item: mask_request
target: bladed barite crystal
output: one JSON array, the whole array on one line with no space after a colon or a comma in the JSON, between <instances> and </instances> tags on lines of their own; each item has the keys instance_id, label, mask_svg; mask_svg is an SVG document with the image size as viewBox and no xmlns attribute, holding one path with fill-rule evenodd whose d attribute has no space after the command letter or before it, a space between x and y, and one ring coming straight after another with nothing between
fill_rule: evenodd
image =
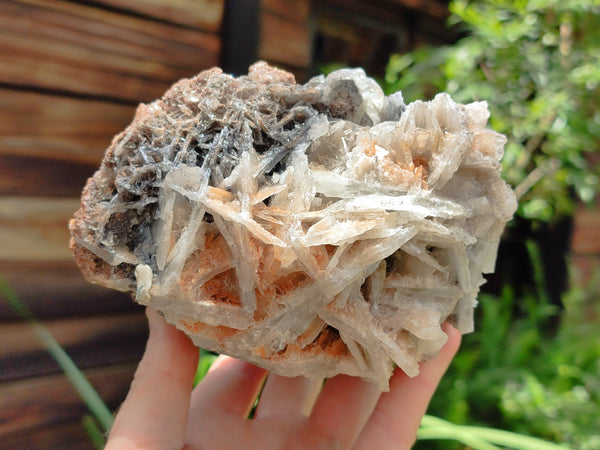
<instances>
[{"instance_id":1,"label":"bladed barite crystal","mask_svg":"<svg viewBox=\"0 0 600 450\"><path fill-rule=\"evenodd\" d=\"M411 377L418 373L418 362L437 353L447 339L440 326L447 319L465 333L473 329L473 310L484 273L493 271L500 234L516 208L515 196L499 175L505 137L485 128L489 114L485 102L459 105L442 93L429 102L417 101L405 106L400 94L385 96L379 86L359 69L342 69L299 86L292 75L261 62L252 66L247 76L234 78L215 68L176 83L161 99L140 106L131 125L114 139L98 171L88 182L82 195L82 206L70 223L74 255L87 280L134 294L137 301L161 311L167 320L188 334L198 346L239 357L283 375L327 377L342 373L363 377L385 390L395 363Z\"/></svg>"}]
</instances>

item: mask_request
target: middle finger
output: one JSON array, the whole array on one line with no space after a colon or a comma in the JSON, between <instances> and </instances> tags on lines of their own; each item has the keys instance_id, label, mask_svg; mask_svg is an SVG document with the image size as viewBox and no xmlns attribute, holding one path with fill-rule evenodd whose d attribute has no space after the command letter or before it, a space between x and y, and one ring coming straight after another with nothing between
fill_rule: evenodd
<instances>
[{"instance_id":1,"label":"middle finger","mask_svg":"<svg viewBox=\"0 0 600 450\"><path fill-rule=\"evenodd\" d=\"M319 393L323 383L321 379L307 378L302 376L294 377L286 377L274 374L270 374L264 388L259 401L255 417L260 419L274 415L300 414L305 416L309 415L312 408Z\"/></svg>"},{"instance_id":2,"label":"middle finger","mask_svg":"<svg viewBox=\"0 0 600 450\"><path fill-rule=\"evenodd\" d=\"M198 423L220 413L226 413L245 418L249 413L261 389L267 374L266 370L253 365L247 362L223 355L218 357L202 382L193 390L188 423Z\"/></svg>"}]
</instances>

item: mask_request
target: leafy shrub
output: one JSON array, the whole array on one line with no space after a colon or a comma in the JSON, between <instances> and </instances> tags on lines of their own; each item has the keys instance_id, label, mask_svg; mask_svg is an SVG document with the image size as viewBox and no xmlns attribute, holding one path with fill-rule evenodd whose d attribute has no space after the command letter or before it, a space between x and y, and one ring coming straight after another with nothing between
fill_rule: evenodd
<instances>
[{"instance_id":1,"label":"leafy shrub","mask_svg":"<svg viewBox=\"0 0 600 450\"><path fill-rule=\"evenodd\" d=\"M504 177L522 197L518 213L521 217L537 221L548 222L559 216L570 215L574 209L573 195L587 202L591 201L598 189L597 171L590 167L584 154L597 150L600 139L600 114L597 110L600 98L600 4L593 0L483 0L479 1L455 0L450 5L453 23L467 35L454 45L438 48L423 48L409 54L392 56L387 70L384 89L389 93L401 90L408 101L431 97L442 90L450 93L455 100L462 102L486 100L491 111L491 127L509 136L504 161Z\"/></svg>"},{"instance_id":2,"label":"leafy shrub","mask_svg":"<svg viewBox=\"0 0 600 450\"><path fill-rule=\"evenodd\" d=\"M563 296L564 309L560 315L556 307L540 300L538 294L516 298L510 288L506 288L501 296L484 295L480 297L478 329L475 333L464 337L463 345L432 402L429 413L459 424L476 424L505 429L565 444L575 449L600 450L600 336L597 331L600 308L597 301L600 290L600 271L589 286L573 288ZM547 325L555 319L560 319L557 331ZM451 444L445 443L441 448L452 448Z\"/></svg>"},{"instance_id":3,"label":"leafy shrub","mask_svg":"<svg viewBox=\"0 0 600 450\"><path fill-rule=\"evenodd\" d=\"M501 408L507 422L515 432L524 432L524 425L530 432L548 439L571 444L575 448L585 450L600 449L600 336L597 331L600 308L597 302L600 282L600 276L591 283L589 289L574 288L563 297L565 309L557 335L544 343L539 350L539 357L532 360L533 373L523 373L506 382L501 395Z\"/></svg>"}]
</instances>

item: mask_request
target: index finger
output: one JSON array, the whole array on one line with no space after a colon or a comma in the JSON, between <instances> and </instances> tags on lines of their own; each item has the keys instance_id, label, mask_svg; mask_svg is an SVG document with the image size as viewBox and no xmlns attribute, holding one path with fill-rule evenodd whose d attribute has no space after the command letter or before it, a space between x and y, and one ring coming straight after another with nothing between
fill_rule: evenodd
<instances>
[{"instance_id":1,"label":"index finger","mask_svg":"<svg viewBox=\"0 0 600 450\"><path fill-rule=\"evenodd\" d=\"M154 310L147 308L150 332L145 352L136 372L128 395L118 413L105 449L153 448L170 449L179 449L183 448L191 392L199 354L198 350L183 333L167 323Z\"/></svg>"}]
</instances>

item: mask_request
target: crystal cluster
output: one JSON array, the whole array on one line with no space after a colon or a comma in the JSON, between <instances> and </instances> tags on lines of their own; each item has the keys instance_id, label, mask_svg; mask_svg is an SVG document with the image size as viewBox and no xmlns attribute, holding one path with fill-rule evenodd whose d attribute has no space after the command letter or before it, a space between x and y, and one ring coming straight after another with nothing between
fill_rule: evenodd
<instances>
[{"instance_id":1,"label":"crystal cluster","mask_svg":"<svg viewBox=\"0 0 600 450\"><path fill-rule=\"evenodd\" d=\"M175 84L161 99L139 107L133 123L114 139L99 169L83 191L82 206L71 222L72 248L79 266L90 281L135 294L136 301L160 310L168 321L187 333L198 346L244 359L283 375L327 377L342 373L368 378L385 390L395 363L411 377L419 372L418 362L437 353L447 338L440 325L448 320L464 332L472 331L476 297L485 273L493 270L500 234L516 208L514 195L499 175L505 137L485 128L489 114L485 102L459 105L442 93L429 102L404 103L400 93L385 97L379 86L359 69L343 69L298 85L291 74L257 62L245 77L234 78L215 68Z\"/></svg>"}]
</instances>

